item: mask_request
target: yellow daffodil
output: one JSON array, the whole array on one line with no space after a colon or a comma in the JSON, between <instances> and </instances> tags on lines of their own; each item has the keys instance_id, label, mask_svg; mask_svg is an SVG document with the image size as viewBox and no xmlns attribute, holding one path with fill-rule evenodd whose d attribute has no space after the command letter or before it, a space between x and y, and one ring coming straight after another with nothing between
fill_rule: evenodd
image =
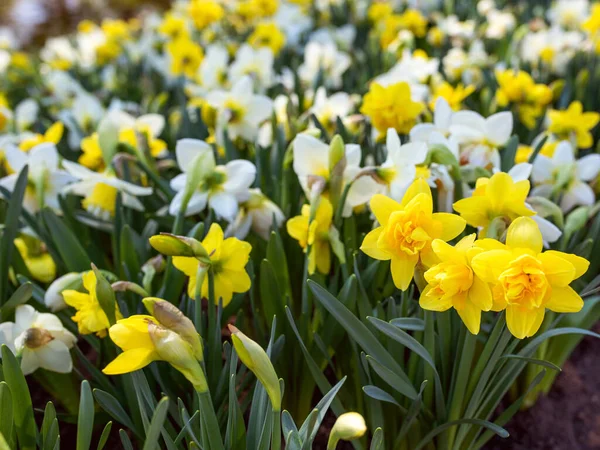
<instances>
[{"instance_id":1,"label":"yellow daffodil","mask_svg":"<svg viewBox=\"0 0 600 450\"><path fill-rule=\"evenodd\" d=\"M208 233L202 242L202 245L210 257L210 268L214 275L215 303L222 299L224 307L230 302L234 293L242 293L248 291L251 286L251 280L245 269L252 248L250 244L233 237L224 239L223 230L218 224L213 223ZM188 296L195 298L196 287L200 264L204 264L194 257L180 256L173 256L173 265L189 277L188 288ZM205 298L209 298L209 280L207 275L202 282L201 295Z\"/></svg>"},{"instance_id":2,"label":"yellow daffodil","mask_svg":"<svg viewBox=\"0 0 600 450\"><path fill-rule=\"evenodd\" d=\"M501 217L511 221L521 216L531 216L536 213L528 208L525 203L531 185L527 179L515 182L509 174L500 171L490 178L481 177L477 181L472 197L459 200L452 207L465 219L468 224L474 227L482 227L480 236L485 237L489 226L493 219Z\"/></svg>"},{"instance_id":3,"label":"yellow daffodil","mask_svg":"<svg viewBox=\"0 0 600 450\"><path fill-rule=\"evenodd\" d=\"M393 128L400 134L408 134L416 122L417 117L424 111L424 104L419 102L412 102L410 86L407 82L400 82L395 84L385 87L375 83L371 84L369 92L364 97L361 112L369 117L374 127L378 130L380 134L385 134L388 128Z\"/></svg>"},{"instance_id":4,"label":"yellow daffodil","mask_svg":"<svg viewBox=\"0 0 600 450\"><path fill-rule=\"evenodd\" d=\"M481 316L481 311L489 311L493 305L492 296L489 285L472 272L471 259L482 250L474 246L476 234L472 234L459 241L454 247L441 240L437 239L432 242L432 248L440 262L425 272L424 277L428 284L421 294L419 302L423 309L434 311L445 311L454 307L464 323L472 334L478 334L480 328Z\"/></svg>"},{"instance_id":5,"label":"yellow daffodil","mask_svg":"<svg viewBox=\"0 0 600 450\"><path fill-rule=\"evenodd\" d=\"M561 139L568 140L573 137L576 141L577 148L590 148L593 144L593 137L590 130L594 128L600 120L600 113L596 112L583 112L583 107L580 101L574 101L569 105L568 109L563 111L557 110L550 110L548 114L550 122L548 129L550 132L555 134Z\"/></svg>"},{"instance_id":6,"label":"yellow daffodil","mask_svg":"<svg viewBox=\"0 0 600 450\"><path fill-rule=\"evenodd\" d=\"M204 53L202 47L189 39L179 39L174 41L169 42L166 47L166 48L171 60L170 68L171 75L178 76L184 75L190 78L194 78L197 74L198 69L204 57Z\"/></svg>"},{"instance_id":7,"label":"yellow daffodil","mask_svg":"<svg viewBox=\"0 0 600 450\"><path fill-rule=\"evenodd\" d=\"M527 163L533 153L534 149L532 146L524 145L520 145L515 156L515 164L523 163ZM558 140L553 142L546 142L543 144L539 154L551 158L554 154L554 152L558 144Z\"/></svg>"},{"instance_id":8,"label":"yellow daffodil","mask_svg":"<svg viewBox=\"0 0 600 450\"><path fill-rule=\"evenodd\" d=\"M375 2L370 5L368 11L368 18L372 23L377 23L390 16L393 14L393 7L390 3L381 1L383 2Z\"/></svg>"},{"instance_id":9,"label":"yellow daffodil","mask_svg":"<svg viewBox=\"0 0 600 450\"><path fill-rule=\"evenodd\" d=\"M380 226L370 232L363 240L361 250L374 259L383 260L391 260L391 271L394 283L401 290L407 289L413 277L415 267L420 261L424 267L429 267L437 262L431 243L437 238L447 242L459 235L464 229L466 224L464 219L453 214L447 213L433 213L433 203L430 187L424 179L418 178L411 184L400 203L380 194L375 195L371 200L370 206L378 221Z\"/></svg>"},{"instance_id":10,"label":"yellow daffodil","mask_svg":"<svg viewBox=\"0 0 600 450\"><path fill-rule=\"evenodd\" d=\"M95 333L101 337L106 336L106 331L110 325L107 317L99 302L96 291L96 277L93 271L89 271L82 274L83 285L87 293L81 292L74 290L66 290L61 293L66 304L76 309L76 313L71 319L77 323L80 334L88 334ZM121 320L122 316L117 305L116 310L116 318Z\"/></svg>"},{"instance_id":11,"label":"yellow daffodil","mask_svg":"<svg viewBox=\"0 0 600 450\"><path fill-rule=\"evenodd\" d=\"M57 122L50 126L44 134L36 134L32 136L27 138L20 142L19 147L21 150L27 152L38 145L44 143L50 143L57 144L61 139L63 135L64 130L64 126L61 122Z\"/></svg>"},{"instance_id":12,"label":"yellow daffodil","mask_svg":"<svg viewBox=\"0 0 600 450\"><path fill-rule=\"evenodd\" d=\"M106 19L102 21L101 27L106 36L107 40L113 40L117 42L121 42L127 40L130 36L130 32L128 24L124 20L116 19Z\"/></svg>"},{"instance_id":13,"label":"yellow daffodil","mask_svg":"<svg viewBox=\"0 0 600 450\"><path fill-rule=\"evenodd\" d=\"M431 110L434 110L437 99L441 97L445 99L453 110L457 111L461 109L461 105L465 98L475 91L475 86L471 85L465 86L460 83L455 87L445 81L435 87L430 106Z\"/></svg>"},{"instance_id":14,"label":"yellow daffodil","mask_svg":"<svg viewBox=\"0 0 600 450\"><path fill-rule=\"evenodd\" d=\"M380 43L382 48L385 49L396 41L401 31L405 30L409 32L414 36L420 38L425 37L427 28L427 20L418 10L409 8L403 14L393 14L383 17L381 21L382 25L382 30L380 38Z\"/></svg>"},{"instance_id":15,"label":"yellow daffodil","mask_svg":"<svg viewBox=\"0 0 600 450\"><path fill-rule=\"evenodd\" d=\"M135 149L138 148L138 144L137 133L141 133L146 139L151 155L156 158L164 155L167 150L167 146L166 142L155 137L149 126L137 125L136 128L127 128L120 131L119 136L119 141L122 143L126 143Z\"/></svg>"},{"instance_id":16,"label":"yellow daffodil","mask_svg":"<svg viewBox=\"0 0 600 450\"><path fill-rule=\"evenodd\" d=\"M45 245L40 241L32 237L25 236L14 239L14 243L18 250L28 270L35 279L44 283L49 283L53 281L56 276L56 264L50 255L46 250Z\"/></svg>"},{"instance_id":17,"label":"yellow daffodil","mask_svg":"<svg viewBox=\"0 0 600 450\"><path fill-rule=\"evenodd\" d=\"M472 261L473 270L482 280L494 286L492 290L496 309L505 307L508 328L513 335L520 339L534 335L538 330L543 320L546 309L561 313L571 313L580 311L583 306L583 299L568 285L588 270L589 262L581 257L556 251L542 252L543 244L542 235L536 223L530 218L522 217L515 220L509 227L507 232L506 245L487 239L481 242L489 248L475 256Z\"/></svg>"},{"instance_id":18,"label":"yellow daffodil","mask_svg":"<svg viewBox=\"0 0 600 450\"><path fill-rule=\"evenodd\" d=\"M520 119L527 128L532 129L535 125L538 118L542 116L546 107L552 100L552 91L550 87L544 84L536 84L530 74L524 71L504 70L497 70L496 77L500 88L496 91L496 101L500 107L505 107L510 104L516 106Z\"/></svg>"},{"instance_id":19,"label":"yellow daffodil","mask_svg":"<svg viewBox=\"0 0 600 450\"><path fill-rule=\"evenodd\" d=\"M195 25L198 29L202 29L222 19L225 13L224 9L218 1L208 0L192 0L189 5L188 12Z\"/></svg>"},{"instance_id":20,"label":"yellow daffodil","mask_svg":"<svg viewBox=\"0 0 600 450\"><path fill-rule=\"evenodd\" d=\"M102 151L100 147L98 133L94 133L90 136L83 138L80 145L82 152L78 159L78 163L94 171L103 171L105 167Z\"/></svg>"},{"instance_id":21,"label":"yellow daffodil","mask_svg":"<svg viewBox=\"0 0 600 450\"><path fill-rule=\"evenodd\" d=\"M165 15L162 21L157 30L158 32L172 40L182 39L189 38L189 32L187 27L187 23L184 17L169 12L165 14Z\"/></svg>"},{"instance_id":22,"label":"yellow daffodil","mask_svg":"<svg viewBox=\"0 0 600 450\"><path fill-rule=\"evenodd\" d=\"M597 3L593 5L591 13L587 20L582 24L582 29L593 35L600 32L600 4Z\"/></svg>"},{"instance_id":23,"label":"yellow daffodil","mask_svg":"<svg viewBox=\"0 0 600 450\"><path fill-rule=\"evenodd\" d=\"M321 197L313 219L314 220L310 221L310 214L311 206L306 204L302 206L302 214L293 218L289 219L286 225L289 235L293 238L297 240L305 252L309 251L308 260L308 270L309 274L313 274L317 268L321 274L328 274L331 266L331 251L329 238L329 234L332 223L333 209L329 200L325 197Z\"/></svg>"},{"instance_id":24,"label":"yellow daffodil","mask_svg":"<svg viewBox=\"0 0 600 450\"><path fill-rule=\"evenodd\" d=\"M248 38L248 42L253 48L267 47L271 49L274 55L277 55L284 46L286 39L285 35L274 22L267 22L258 24L251 35Z\"/></svg>"}]
</instances>

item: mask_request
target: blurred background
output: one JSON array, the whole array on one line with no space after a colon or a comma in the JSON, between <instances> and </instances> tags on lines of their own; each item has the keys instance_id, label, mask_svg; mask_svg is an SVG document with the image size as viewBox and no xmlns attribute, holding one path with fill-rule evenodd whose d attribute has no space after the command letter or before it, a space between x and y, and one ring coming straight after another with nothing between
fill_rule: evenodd
<instances>
[{"instance_id":1,"label":"blurred background","mask_svg":"<svg viewBox=\"0 0 600 450\"><path fill-rule=\"evenodd\" d=\"M0 0L0 39L16 39L22 47L27 48L41 45L46 37L61 34L73 30L82 19L89 19L99 22L102 18L111 17L127 18L143 10L164 9L170 4L172 0Z\"/></svg>"}]
</instances>

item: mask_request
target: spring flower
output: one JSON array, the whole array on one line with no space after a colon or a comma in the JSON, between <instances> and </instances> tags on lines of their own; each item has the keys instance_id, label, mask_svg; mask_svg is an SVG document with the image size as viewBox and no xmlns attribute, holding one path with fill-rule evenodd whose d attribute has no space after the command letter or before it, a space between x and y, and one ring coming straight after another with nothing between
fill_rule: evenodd
<instances>
[{"instance_id":1,"label":"spring flower","mask_svg":"<svg viewBox=\"0 0 600 450\"><path fill-rule=\"evenodd\" d=\"M70 272L54 280L47 289L44 295L44 304L53 312L61 310L67 307L67 305L64 300L62 293L67 290L80 290L83 286L82 278L80 273Z\"/></svg>"},{"instance_id":2,"label":"spring flower","mask_svg":"<svg viewBox=\"0 0 600 450\"><path fill-rule=\"evenodd\" d=\"M213 44L207 47L206 56L203 60L200 66L199 73L200 80L202 87L208 91L215 89L223 89L227 82L227 73L229 58L229 54L226 48L220 44Z\"/></svg>"},{"instance_id":3,"label":"spring flower","mask_svg":"<svg viewBox=\"0 0 600 450\"><path fill-rule=\"evenodd\" d=\"M593 137L590 131L597 125L600 120L600 113L596 112L583 112L583 107L580 101L573 101L566 110L562 111L556 110L551 110L548 112L549 122L548 131L557 135L559 139L572 140L575 145L579 148L588 148L592 146L593 142Z\"/></svg>"},{"instance_id":4,"label":"spring flower","mask_svg":"<svg viewBox=\"0 0 600 450\"><path fill-rule=\"evenodd\" d=\"M582 29L586 31L592 35L597 34L600 30L600 4L593 4L591 13L587 19L582 25Z\"/></svg>"},{"instance_id":5,"label":"spring flower","mask_svg":"<svg viewBox=\"0 0 600 450\"><path fill-rule=\"evenodd\" d=\"M261 23L256 26L253 32L248 38L248 42L253 48L268 47L272 51L274 55L277 55L284 46L286 39L284 34L274 22L266 22L265 23Z\"/></svg>"},{"instance_id":6,"label":"spring flower","mask_svg":"<svg viewBox=\"0 0 600 450\"><path fill-rule=\"evenodd\" d=\"M492 296L489 285L474 274L471 265L471 261L478 252L475 242L476 235L472 234L460 240L454 247L441 240L437 239L432 242L432 248L440 262L426 271L424 277L428 284L421 294L419 304L423 309L435 311L445 311L454 307L464 323L472 334L478 334L480 328L481 316L481 311L489 311L493 306Z\"/></svg>"},{"instance_id":7,"label":"spring flower","mask_svg":"<svg viewBox=\"0 0 600 450\"><path fill-rule=\"evenodd\" d=\"M436 105L436 100L441 97L447 101L453 111L457 111L461 109L462 102L472 93L475 91L475 86L471 85L465 86L460 82L455 88L450 83L444 81L434 88L433 97L430 103L430 108L435 111Z\"/></svg>"},{"instance_id":8,"label":"spring flower","mask_svg":"<svg viewBox=\"0 0 600 450\"><path fill-rule=\"evenodd\" d=\"M170 42L165 46L170 60L170 74L174 76L179 76L183 75L189 78L194 78L201 63L204 57L204 53L202 47L190 39L182 38Z\"/></svg>"},{"instance_id":9,"label":"spring flower","mask_svg":"<svg viewBox=\"0 0 600 450\"><path fill-rule=\"evenodd\" d=\"M247 44L243 44L237 52L235 59L229 67L228 74L229 81L234 85L243 79L249 77L252 79L254 88L257 92L262 93L268 88L272 86L274 82L273 62L274 58L274 54L269 47L254 48Z\"/></svg>"},{"instance_id":10,"label":"spring flower","mask_svg":"<svg viewBox=\"0 0 600 450\"><path fill-rule=\"evenodd\" d=\"M62 137L64 130L64 126L61 122L57 122L50 126L44 134L34 134L25 138L20 142L19 147L22 151L27 152L29 151L38 145L44 143L58 144Z\"/></svg>"},{"instance_id":11,"label":"spring flower","mask_svg":"<svg viewBox=\"0 0 600 450\"><path fill-rule=\"evenodd\" d=\"M233 237L224 239L223 229L217 224L213 222L208 233L202 242L202 245L210 257L210 268L214 275L214 292L216 305L221 299L224 307L230 302L234 293L245 293L251 288L251 280L245 269L252 248L250 244ZM196 287L198 279L199 265L204 263L194 257L180 256L173 256L173 265L189 277L188 286L188 295L193 299L196 295ZM205 276L200 291L202 298L209 298L209 277Z\"/></svg>"},{"instance_id":12,"label":"spring flower","mask_svg":"<svg viewBox=\"0 0 600 450\"><path fill-rule=\"evenodd\" d=\"M0 179L0 186L12 192L14 188L20 172L24 167L28 165L28 185L26 189L23 204L26 210L32 213L39 211L42 207L46 206L59 211L58 194L70 183L76 179L65 171L58 169L59 157L55 145L51 143L42 143L26 153L10 145L5 151L5 157L8 165L15 173Z\"/></svg>"},{"instance_id":13,"label":"spring flower","mask_svg":"<svg viewBox=\"0 0 600 450\"><path fill-rule=\"evenodd\" d=\"M229 92L219 90L210 92L207 97L209 104L217 110L217 140L221 139L224 130L226 129L231 139L242 138L252 142L257 137L259 125L270 117L273 107L273 103L271 99L265 96L253 94L253 84L252 79L248 76L244 76L234 84Z\"/></svg>"},{"instance_id":14,"label":"spring flower","mask_svg":"<svg viewBox=\"0 0 600 450\"><path fill-rule=\"evenodd\" d=\"M377 23L384 19L393 14L393 6L388 3L384 2L373 2L369 7L367 14L368 19L372 22Z\"/></svg>"},{"instance_id":15,"label":"spring flower","mask_svg":"<svg viewBox=\"0 0 600 450\"><path fill-rule=\"evenodd\" d=\"M528 162L534 151L534 147L539 143L535 139L531 146L525 145L519 145L515 158L515 164L526 163ZM557 141L551 141L553 142L546 141L543 145L538 155L543 155L547 157L552 158L553 155L559 142Z\"/></svg>"},{"instance_id":16,"label":"spring flower","mask_svg":"<svg viewBox=\"0 0 600 450\"><path fill-rule=\"evenodd\" d=\"M576 160L572 146L568 141L562 141L557 146L551 158L539 154L533 163L532 179L535 186L531 194L536 196L551 197L558 192L562 193L559 204L564 213L579 205L590 206L595 203L595 193L588 183L596 178L600 172L600 154L590 154Z\"/></svg>"},{"instance_id":17,"label":"spring flower","mask_svg":"<svg viewBox=\"0 0 600 450\"><path fill-rule=\"evenodd\" d=\"M413 142L402 145L397 132L393 129L387 129L387 135L386 146L388 154L386 160L377 171L377 175L386 183L387 191L387 195L396 201L401 201L407 189L412 183L417 175L417 165L423 164L427 156L428 150L427 145L423 142Z\"/></svg>"},{"instance_id":18,"label":"spring flower","mask_svg":"<svg viewBox=\"0 0 600 450\"><path fill-rule=\"evenodd\" d=\"M209 0L192 0L189 5L188 10L189 15L192 19L196 27L201 30L212 24L221 20L224 16L225 12L219 1Z\"/></svg>"},{"instance_id":19,"label":"spring flower","mask_svg":"<svg viewBox=\"0 0 600 450\"><path fill-rule=\"evenodd\" d=\"M148 114L142 115L136 118L121 110L117 109L110 112L108 118L111 122L117 126L119 130L119 142L126 144L137 150L139 148L137 134L141 134L146 140L150 153L154 157L161 157L167 155L167 146L165 142L157 137L162 133L165 126L165 118L159 114Z\"/></svg>"},{"instance_id":20,"label":"spring flower","mask_svg":"<svg viewBox=\"0 0 600 450\"><path fill-rule=\"evenodd\" d=\"M342 83L342 76L351 65L351 59L348 54L339 50L334 42L322 42L311 41L304 47L304 60L298 69L298 74L301 80L306 84L313 84L320 72L322 73L325 86L329 88L339 88Z\"/></svg>"},{"instance_id":21,"label":"spring flower","mask_svg":"<svg viewBox=\"0 0 600 450\"><path fill-rule=\"evenodd\" d=\"M164 15L164 17L162 21L157 29L158 32L167 37L170 41L181 39L189 38L189 31L187 25L186 19L182 16L169 12Z\"/></svg>"},{"instance_id":22,"label":"spring flower","mask_svg":"<svg viewBox=\"0 0 600 450\"><path fill-rule=\"evenodd\" d=\"M327 198L321 196L313 220L310 220L311 206L306 204L302 208L301 215L289 219L286 225L289 235L298 241L305 254L308 250L308 273L312 275L316 269L323 274L329 274L331 263L330 230L332 226L333 209L331 204Z\"/></svg>"},{"instance_id":23,"label":"spring flower","mask_svg":"<svg viewBox=\"0 0 600 450\"><path fill-rule=\"evenodd\" d=\"M325 87L319 87L316 92L313 103L309 111L314 114L321 125L331 132L336 128L337 117L343 122L352 111L354 107L354 103L349 94L343 92L339 92L332 94L328 98Z\"/></svg>"},{"instance_id":24,"label":"spring flower","mask_svg":"<svg viewBox=\"0 0 600 450\"><path fill-rule=\"evenodd\" d=\"M541 233L537 225L531 218L522 217L517 219L509 226L505 245L495 241L489 242L490 249L475 256L471 263L475 274L484 281L493 285L492 293L496 309L506 308L506 317L508 328L513 335L520 339L534 335L538 330L543 320L546 309L561 313L579 312L583 306L583 299L568 285L587 271L590 262L581 257L556 251L542 252L543 242ZM489 244L487 238L484 243Z\"/></svg>"},{"instance_id":25,"label":"spring flower","mask_svg":"<svg viewBox=\"0 0 600 450\"><path fill-rule=\"evenodd\" d=\"M109 329L109 334L112 341L124 351L102 370L106 375L115 375L127 373L142 369L153 361L166 361L183 374L194 386L197 391L203 392L207 389L205 377L197 359L195 358L192 346L176 332L160 324L154 317L147 315L135 315L119 321Z\"/></svg>"},{"instance_id":26,"label":"spring flower","mask_svg":"<svg viewBox=\"0 0 600 450\"><path fill-rule=\"evenodd\" d=\"M176 151L177 162L182 173L171 180L171 186L177 193L170 204L169 211L171 215L177 215L183 206L184 200L188 196L185 214L187 216L196 214L204 210L207 204L215 211L218 217L224 218L230 222L234 220L238 212L240 201L247 201L249 194L249 189L255 180L256 169L253 164L245 160L236 160L228 162L225 166L216 165L213 149L203 141L192 139L182 139L177 142Z\"/></svg>"},{"instance_id":27,"label":"spring flower","mask_svg":"<svg viewBox=\"0 0 600 450\"><path fill-rule=\"evenodd\" d=\"M436 261L431 245L433 239L440 239L446 241L453 239L463 231L465 226L465 219L449 213L433 213L433 202L430 188L425 180L418 178L408 189L400 203L380 194L376 195L371 199L370 206L378 221L380 226L373 230L364 238L361 249L365 253L372 258L380 260L391 260L391 271L395 286L402 290L406 290L411 282L416 265L420 262L426 267L432 266Z\"/></svg>"},{"instance_id":28,"label":"spring flower","mask_svg":"<svg viewBox=\"0 0 600 450\"><path fill-rule=\"evenodd\" d=\"M548 13L548 18L552 24L561 26L567 29L578 29L583 22L588 17L590 4L589 0L557 0L549 10Z\"/></svg>"},{"instance_id":29,"label":"spring flower","mask_svg":"<svg viewBox=\"0 0 600 450\"><path fill-rule=\"evenodd\" d=\"M22 236L13 240L28 270L33 278L43 283L50 283L56 276L56 265L50 254L48 253L44 243L35 237L22 234Z\"/></svg>"},{"instance_id":30,"label":"spring flower","mask_svg":"<svg viewBox=\"0 0 600 450\"><path fill-rule=\"evenodd\" d=\"M239 239L245 238L251 230L265 240L268 240L270 232L275 228L279 228L285 220L285 216L277 204L272 201L267 197L257 188L253 189L249 189L249 198L240 205L240 209L236 218L226 230L226 235L233 235Z\"/></svg>"},{"instance_id":31,"label":"spring flower","mask_svg":"<svg viewBox=\"0 0 600 450\"><path fill-rule=\"evenodd\" d=\"M450 127L453 115L453 111L449 103L445 98L440 96L436 101L433 109L434 113L433 123L424 123L416 124L410 131L409 135L411 141L421 141L430 144L444 143L450 134ZM458 157L458 148L455 139L451 138L454 142L449 147L455 148L455 156Z\"/></svg>"},{"instance_id":32,"label":"spring flower","mask_svg":"<svg viewBox=\"0 0 600 450\"><path fill-rule=\"evenodd\" d=\"M110 325L107 317L98 300L96 289L97 279L93 271L87 271L82 274L83 287L86 292L80 292L76 290L65 290L61 292L64 300L67 305L75 308L76 313L71 319L77 323L80 334L88 334L95 333L101 337L106 336L106 331ZM116 318L121 320L122 316L117 305L116 306Z\"/></svg>"},{"instance_id":33,"label":"spring flower","mask_svg":"<svg viewBox=\"0 0 600 450\"><path fill-rule=\"evenodd\" d=\"M327 450L335 450L336 447L339 440L352 441L361 438L366 433L367 429L363 416L356 412L349 412L343 414L338 417L331 430L330 433L327 446Z\"/></svg>"},{"instance_id":34,"label":"spring flower","mask_svg":"<svg viewBox=\"0 0 600 450\"><path fill-rule=\"evenodd\" d=\"M142 187L119 179L110 171L99 173L90 170L85 167L75 163L67 161L63 161L63 165L68 172L79 181L72 183L63 190L63 193L71 193L75 195L83 197L81 203L83 208L94 216L107 221L115 215L117 193L121 193L122 197L123 205L142 212L144 209L143 205L137 197L150 195L154 191L149 187Z\"/></svg>"},{"instance_id":35,"label":"spring flower","mask_svg":"<svg viewBox=\"0 0 600 450\"><path fill-rule=\"evenodd\" d=\"M535 125L537 119L543 115L546 106L552 101L552 92L550 88L544 84L536 84L531 75L523 71L503 70L496 70L496 78L500 87L496 92L496 101L500 107L505 107L511 104L516 106L520 119L527 128L532 129Z\"/></svg>"},{"instance_id":36,"label":"spring flower","mask_svg":"<svg viewBox=\"0 0 600 450\"><path fill-rule=\"evenodd\" d=\"M413 102L411 98L410 85L405 82L401 82L387 87L374 83L370 86L369 92L365 95L361 109L362 113L369 117L375 129L381 133L386 132L388 128L392 128L401 134L408 134L415 123L417 118L424 111L424 104L417 102Z\"/></svg>"},{"instance_id":37,"label":"spring flower","mask_svg":"<svg viewBox=\"0 0 600 450\"><path fill-rule=\"evenodd\" d=\"M70 349L75 345L77 338L64 327L58 317L53 314L37 312L31 305L19 305L15 311L15 322L5 322L0 325L0 345L5 344L16 355L21 357L21 369L24 375L28 375L40 368L59 373L70 373L73 367Z\"/></svg>"},{"instance_id":38,"label":"spring flower","mask_svg":"<svg viewBox=\"0 0 600 450\"><path fill-rule=\"evenodd\" d=\"M500 168L499 148L506 144L512 132L513 126L513 115L509 112L500 112L486 118L473 111L460 111L453 114L450 127L451 136L457 140L461 149L461 163L487 168Z\"/></svg>"}]
</instances>

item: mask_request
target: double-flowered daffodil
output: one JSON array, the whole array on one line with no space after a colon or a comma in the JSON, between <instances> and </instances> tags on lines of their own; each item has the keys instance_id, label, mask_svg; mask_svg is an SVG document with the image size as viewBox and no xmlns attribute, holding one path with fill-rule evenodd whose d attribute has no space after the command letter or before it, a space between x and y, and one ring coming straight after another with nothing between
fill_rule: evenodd
<instances>
[{"instance_id":1,"label":"double-flowered daffodil","mask_svg":"<svg viewBox=\"0 0 600 450\"><path fill-rule=\"evenodd\" d=\"M106 331L110 325L109 320L99 301L97 291L97 279L94 271L89 271L82 274L83 287L86 292L82 292L75 290L66 290L62 291L62 296L66 304L76 309L76 313L71 319L77 323L80 334L88 334L95 333L101 337L106 336ZM116 305L116 318L121 320L122 316Z\"/></svg>"},{"instance_id":2,"label":"double-flowered daffodil","mask_svg":"<svg viewBox=\"0 0 600 450\"><path fill-rule=\"evenodd\" d=\"M394 283L400 290L406 290L412 280L415 268L420 261L425 267L429 267L436 263L436 258L431 245L433 240L438 239L448 241L456 237L464 230L466 223L464 219L453 214L445 213L433 213L433 202L430 188L425 180L418 178L408 189L400 203L380 194L375 195L371 200L370 206L380 225L366 236L360 249L371 257L380 260L391 260L391 271Z\"/></svg>"},{"instance_id":3,"label":"double-flowered daffodil","mask_svg":"<svg viewBox=\"0 0 600 450\"><path fill-rule=\"evenodd\" d=\"M492 239L485 239L478 244L486 250L473 257L471 263L475 274L492 287L494 310L506 309L506 317L508 328L513 335L520 339L534 335L538 330L543 320L546 309L561 313L571 313L580 311L583 306L583 300L569 284L587 271L590 262L581 257L556 251L542 252L543 242L542 235L535 221L527 217L522 217L515 220L507 230L506 245Z\"/></svg>"},{"instance_id":4,"label":"double-flowered daffodil","mask_svg":"<svg viewBox=\"0 0 600 450\"><path fill-rule=\"evenodd\" d=\"M473 272L470 260L483 249L477 247L475 241L476 235L472 234L460 240L456 245L452 246L441 240L437 239L432 242L432 249L440 262L433 266L424 273L424 277L428 284L421 294L419 304L424 309L434 311L445 311L451 308L455 309L471 333L478 334L480 328L481 316L481 311L488 311L493 307L492 295L489 285Z\"/></svg>"},{"instance_id":5,"label":"double-flowered daffodil","mask_svg":"<svg viewBox=\"0 0 600 450\"><path fill-rule=\"evenodd\" d=\"M188 296L195 298L199 274L205 274L207 269L213 272L214 279L214 300L217 304L221 300L224 307L230 302L234 293L243 293L249 290L251 286L251 280L245 269L252 248L250 244L233 237L225 239L222 228L214 222L201 244L208 256L209 261L202 261L193 256L173 256L173 265L189 277L188 286ZM202 297L209 298L209 276L203 276L201 281L200 292Z\"/></svg>"}]
</instances>

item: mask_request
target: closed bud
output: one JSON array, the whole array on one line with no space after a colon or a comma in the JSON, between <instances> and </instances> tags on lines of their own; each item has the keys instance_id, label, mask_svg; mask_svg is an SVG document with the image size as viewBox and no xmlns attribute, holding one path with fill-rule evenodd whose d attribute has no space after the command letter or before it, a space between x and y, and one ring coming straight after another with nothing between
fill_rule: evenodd
<instances>
[{"instance_id":1,"label":"closed bud","mask_svg":"<svg viewBox=\"0 0 600 450\"><path fill-rule=\"evenodd\" d=\"M53 281L44 294L44 304L53 312L55 312L63 309L67 306L61 293L66 290L78 290L82 288L83 282L81 273L72 272L64 275Z\"/></svg>"},{"instance_id":2,"label":"closed bud","mask_svg":"<svg viewBox=\"0 0 600 450\"><path fill-rule=\"evenodd\" d=\"M116 300L114 292L111 285L99 269L93 264L91 264L92 269L96 278L96 294L98 301L108 320L110 325L114 325L116 321Z\"/></svg>"},{"instance_id":3,"label":"closed bud","mask_svg":"<svg viewBox=\"0 0 600 450\"><path fill-rule=\"evenodd\" d=\"M328 450L334 450L339 440L351 441L360 438L366 433L367 427L364 418L359 413L353 412L345 413L339 416L331 430L327 447Z\"/></svg>"},{"instance_id":4,"label":"closed bud","mask_svg":"<svg viewBox=\"0 0 600 450\"><path fill-rule=\"evenodd\" d=\"M577 232L585 226L589 218L589 207L585 206L580 206L572 211L567 217L564 230L565 237L571 237L573 233Z\"/></svg>"},{"instance_id":5,"label":"closed bud","mask_svg":"<svg viewBox=\"0 0 600 450\"><path fill-rule=\"evenodd\" d=\"M527 199L527 203L537 212L539 216L546 218L551 217L553 221L559 228L563 228L564 220L563 213L559 206L547 198L534 196Z\"/></svg>"},{"instance_id":6,"label":"closed bud","mask_svg":"<svg viewBox=\"0 0 600 450\"><path fill-rule=\"evenodd\" d=\"M199 361L203 361L203 350L201 338L197 332L195 327L191 320L182 313L179 309L169 302L159 298L153 297L148 297L143 299L143 303L150 314L154 316L157 321L163 326L179 334L192 348L194 357Z\"/></svg>"},{"instance_id":7,"label":"closed bud","mask_svg":"<svg viewBox=\"0 0 600 450\"><path fill-rule=\"evenodd\" d=\"M345 146L343 140L340 135L336 134L331 141L330 145L329 154L329 168L330 172L334 172L339 163L344 161L345 155Z\"/></svg>"},{"instance_id":8,"label":"closed bud","mask_svg":"<svg viewBox=\"0 0 600 450\"><path fill-rule=\"evenodd\" d=\"M270 399L273 410L279 411L281 407L281 391L278 377L272 364L267 354L261 346L246 336L233 325L228 325L229 329L232 334L232 341L239 358L254 374L265 389Z\"/></svg>"},{"instance_id":9,"label":"closed bud","mask_svg":"<svg viewBox=\"0 0 600 450\"><path fill-rule=\"evenodd\" d=\"M150 237L149 241L152 247L160 253L167 256L185 256L190 257L194 256L193 249L188 245L173 235L167 234L161 234Z\"/></svg>"}]
</instances>

